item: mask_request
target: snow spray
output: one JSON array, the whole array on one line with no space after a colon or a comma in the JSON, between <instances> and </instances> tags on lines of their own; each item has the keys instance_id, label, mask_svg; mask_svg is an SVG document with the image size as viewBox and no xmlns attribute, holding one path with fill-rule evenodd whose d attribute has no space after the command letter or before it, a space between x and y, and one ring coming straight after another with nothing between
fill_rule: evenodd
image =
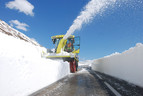
<instances>
[{"instance_id":1,"label":"snow spray","mask_svg":"<svg viewBox=\"0 0 143 96\"><path fill-rule=\"evenodd\" d=\"M116 1L117 0L93 0L89 1L89 3L84 7L83 11L81 11L79 16L77 16L77 17L73 22L73 23L70 27L66 34L65 35L63 39L66 39L71 35L77 30L80 30L83 24L86 24L93 20L94 17L98 14L102 13L105 9L109 7L109 5L113 5Z\"/></svg>"}]
</instances>

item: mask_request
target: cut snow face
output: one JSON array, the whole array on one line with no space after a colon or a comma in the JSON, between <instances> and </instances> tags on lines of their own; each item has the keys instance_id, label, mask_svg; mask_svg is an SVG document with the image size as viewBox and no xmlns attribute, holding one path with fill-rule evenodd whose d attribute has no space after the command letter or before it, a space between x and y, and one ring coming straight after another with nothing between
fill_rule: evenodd
<instances>
[{"instance_id":1,"label":"cut snow face","mask_svg":"<svg viewBox=\"0 0 143 96\"><path fill-rule=\"evenodd\" d=\"M42 47L38 46L36 46L30 42L26 42L23 40L19 39L14 36L10 36L6 34L2 33L1 29L0 32L0 91L1 89L0 94L2 96L26 96L42 88L47 86L52 83L60 79L70 73L69 66L70 65L66 62L60 61L62 60L54 61L49 59L41 58L41 52L46 49Z\"/></svg>"},{"instance_id":2,"label":"cut snow face","mask_svg":"<svg viewBox=\"0 0 143 96\"><path fill-rule=\"evenodd\" d=\"M142 77L143 69L142 71L143 65L143 44L141 43L137 43L135 47L130 48L130 49L125 51L121 53L115 53L108 56L106 56L102 58L95 60L94 61L92 64L92 69L109 75L119 78L139 86L143 87L143 75Z\"/></svg>"}]
</instances>

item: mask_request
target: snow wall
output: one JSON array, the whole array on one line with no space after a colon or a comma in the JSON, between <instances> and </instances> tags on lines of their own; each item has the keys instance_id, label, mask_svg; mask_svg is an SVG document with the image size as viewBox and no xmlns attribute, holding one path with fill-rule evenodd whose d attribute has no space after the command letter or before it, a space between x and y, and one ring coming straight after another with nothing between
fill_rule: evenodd
<instances>
[{"instance_id":1,"label":"snow wall","mask_svg":"<svg viewBox=\"0 0 143 96\"><path fill-rule=\"evenodd\" d=\"M116 53L109 55L111 56L106 56L106 57L95 60L92 64L92 69L109 75L119 78L139 86L143 87L143 44L139 43L134 47L129 49L130 50L125 51L122 53Z\"/></svg>"},{"instance_id":2,"label":"snow wall","mask_svg":"<svg viewBox=\"0 0 143 96\"><path fill-rule=\"evenodd\" d=\"M68 74L69 74L70 70L69 69L69 65L67 62L59 61L54 61L49 59L41 58L41 51L46 49L39 46L36 46L32 44L19 39L15 38L11 36L6 35L0 32L0 95L3 96L26 96L42 88L47 86L52 83L62 78Z\"/></svg>"}]
</instances>

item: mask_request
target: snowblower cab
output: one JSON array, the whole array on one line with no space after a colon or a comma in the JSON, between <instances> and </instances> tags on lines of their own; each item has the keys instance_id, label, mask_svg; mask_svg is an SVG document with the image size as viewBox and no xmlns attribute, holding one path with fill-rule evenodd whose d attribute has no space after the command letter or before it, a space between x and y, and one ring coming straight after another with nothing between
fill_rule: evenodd
<instances>
[{"instance_id":1,"label":"snowblower cab","mask_svg":"<svg viewBox=\"0 0 143 96\"><path fill-rule=\"evenodd\" d=\"M68 39L63 40L65 39L63 39L64 35L55 35L57 36L52 36L51 38L53 42L54 45L55 43L55 51L52 55L52 53L47 56L46 57L46 58L55 59L63 59L64 61L68 61L70 65L70 68L71 72L76 72L77 70L79 58L78 60L78 54L80 50L80 39L79 37L75 37L74 35L69 36Z\"/></svg>"},{"instance_id":2,"label":"snowblower cab","mask_svg":"<svg viewBox=\"0 0 143 96\"><path fill-rule=\"evenodd\" d=\"M79 37L75 37L74 35L69 36L69 38L65 40L63 39L64 35L58 35L50 37L52 38L53 44L55 44L55 53L57 53L57 54L62 52L60 51L64 51L70 53L77 53L78 55L80 48L80 43L79 45L80 41L79 43Z\"/></svg>"}]
</instances>

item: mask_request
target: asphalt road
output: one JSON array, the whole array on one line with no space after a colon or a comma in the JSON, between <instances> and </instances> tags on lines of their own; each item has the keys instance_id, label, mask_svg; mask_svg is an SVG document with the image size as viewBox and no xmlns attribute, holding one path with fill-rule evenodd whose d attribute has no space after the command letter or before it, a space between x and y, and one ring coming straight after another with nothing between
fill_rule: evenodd
<instances>
[{"instance_id":1,"label":"asphalt road","mask_svg":"<svg viewBox=\"0 0 143 96\"><path fill-rule=\"evenodd\" d=\"M100 84L98 79L96 79L93 75L89 74L92 72L88 72L87 70L82 70L76 73L72 74L71 74L55 83L34 93L29 96L109 96L108 91Z\"/></svg>"}]
</instances>

